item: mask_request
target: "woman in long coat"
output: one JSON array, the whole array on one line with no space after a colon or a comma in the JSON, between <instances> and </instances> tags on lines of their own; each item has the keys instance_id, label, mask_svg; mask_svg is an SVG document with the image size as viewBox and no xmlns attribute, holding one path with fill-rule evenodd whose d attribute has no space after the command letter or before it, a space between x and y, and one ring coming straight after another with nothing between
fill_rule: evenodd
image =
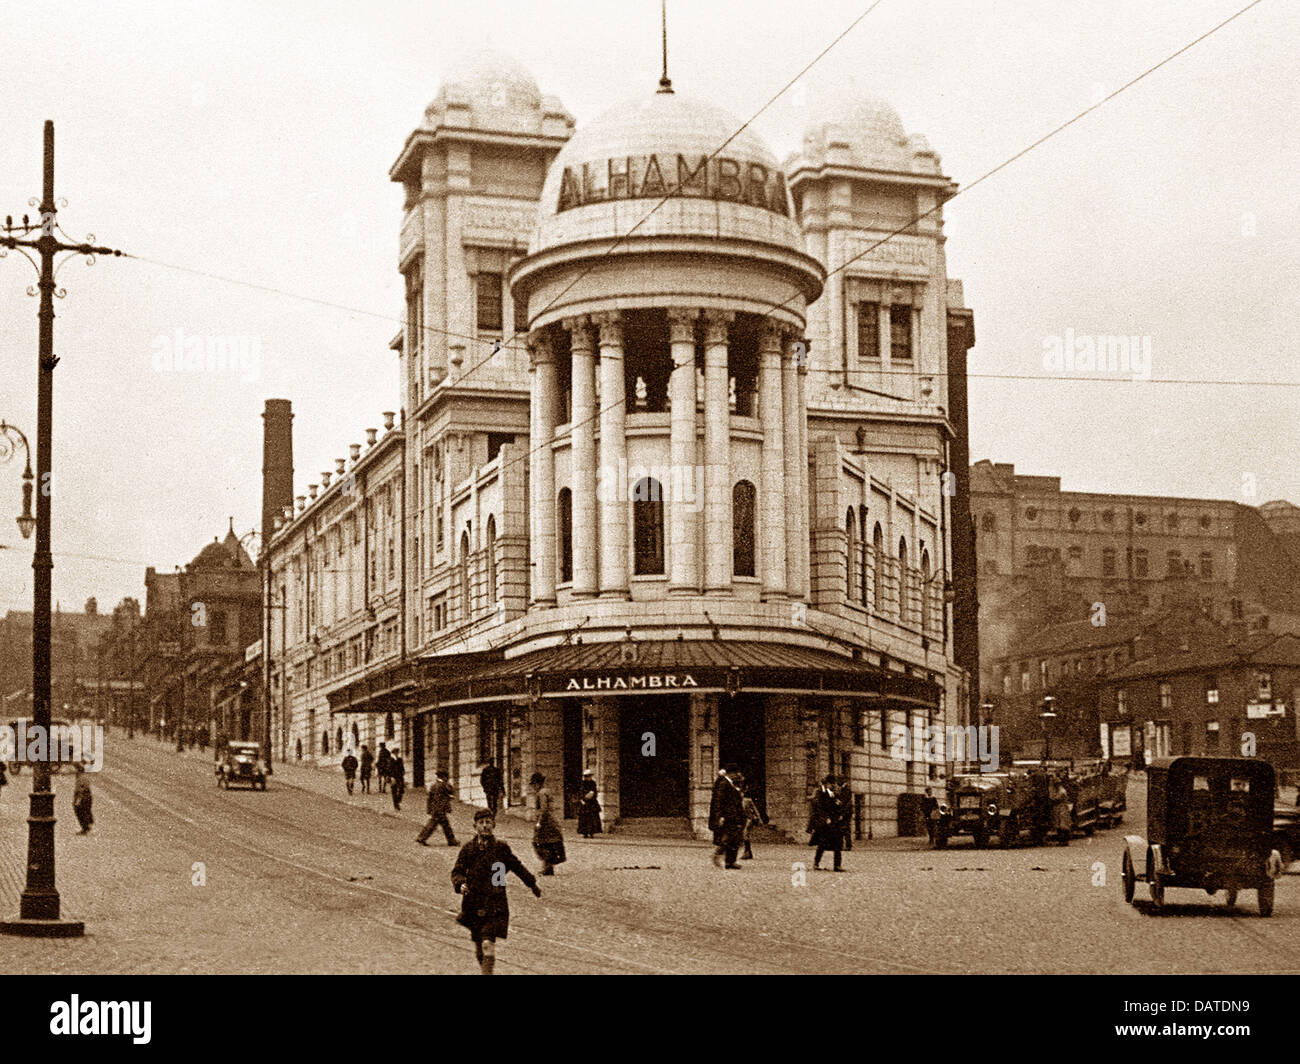
<instances>
[{"instance_id":1,"label":"woman in long coat","mask_svg":"<svg viewBox=\"0 0 1300 1064\"><path fill-rule=\"evenodd\" d=\"M585 838L590 838L595 834L602 833L600 814L601 808L597 796L597 789L592 772L589 768L584 771L581 787L578 816L578 831Z\"/></svg>"},{"instance_id":2,"label":"woman in long coat","mask_svg":"<svg viewBox=\"0 0 1300 1064\"><path fill-rule=\"evenodd\" d=\"M533 842L535 851L543 864L541 875L554 875L554 866L567 860L560 826L554 814L552 796L545 786L545 775L535 772L530 778L529 783L537 801L537 816Z\"/></svg>"},{"instance_id":3,"label":"woman in long coat","mask_svg":"<svg viewBox=\"0 0 1300 1064\"><path fill-rule=\"evenodd\" d=\"M1059 780L1053 782L1051 792L1052 826L1058 832L1061 845L1068 845L1072 834L1073 821L1068 790Z\"/></svg>"}]
</instances>

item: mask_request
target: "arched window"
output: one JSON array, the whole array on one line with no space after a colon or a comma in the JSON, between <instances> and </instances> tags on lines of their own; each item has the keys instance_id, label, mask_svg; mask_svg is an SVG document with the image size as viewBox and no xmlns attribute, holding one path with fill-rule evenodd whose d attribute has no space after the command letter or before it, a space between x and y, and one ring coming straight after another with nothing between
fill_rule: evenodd
<instances>
[{"instance_id":1,"label":"arched window","mask_svg":"<svg viewBox=\"0 0 1300 1064\"><path fill-rule=\"evenodd\" d=\"M394 738L395 730L395 724L393 714L389 712L385 716L384 732L386 741Z\"/></svg>"},{"instance_id":2,"label":"arched window","mask_svg":"<svg viewBox=\"0 0 1300 1064\"><path fill-rule=\"evenodd\" d=\"M931 608L930 604L931 590L929 582L930 576L930 558L927 550L922 546L920 566L920 578L922 582L921 591L921 625L923 633L929 631L931 618Z\"/></svg>"},{"instance_id":3,"label":"arched window","mask_svg":"<svg viewBox=\"0 0 1300 1064\"><path fill-rule=\"evenodd\" d=\"M996 520L995 515L991 512L986 512L982 515L981 522L981 529L985 532L992 532L996 531Z\"/></svg>"},{"instance_id":4,"label":"arched window","mask_svg":"<svg viewBox=\"0 0 1300 1064\"><path fill-rule=\"evenodd\" d=\"M329 751L329 737L327 731L323 731L321 738L321 751L322 755L328 755Z\"/></svg>"},{"instance_id":5,"label":"arched window","mask_svg":"<svg viewBox=\"0 0 1300 1064\"><path fill-rule=\"evenodd\" d=\"M462 619L469 619L471 612L471 596L469 570L469 539L468 532L463 532L460 543L459 573L462 609Z\"/></svg>"},{"instance_id":6,"label":"arched window","mask_svg":"<svg viewBox=\"0 0 1300 1064\"><path fill-rule=\"evenodd\" d=\"M665 570L664 555L664 514L661 485L654 478L642 478L633 488L633 508L634 572L637 576L663 574Z\"/></svg>"},{"instance_id":7,"label":"arched window","mask_svg":"<svg viewBox=\"0 0 1300 1064\"><path fill-rule=\"evenodd\" d=\"M352 740L354 746L359 746L359 733L358 726L354 721L351 727Z\"/></svg>"},{"instance_id":8,"label":"arched window","mask_svg":"<svg viewBox=\"0 0 1300 1064\"><path fill-rule=\"evenodd\" d=\"M342 728L341 727L336 730L336 750L341 751L343 747L344 737Z\"/></svg>"},{"instance_id":9,"label":"arched window","mask_svg":"<svg viewBox=\"0 0 1300 1064\"><path fill-rule=\"evenodd\" d=\"M883 546L883 533L881 525L877 523L874 528L873 535L873 574L874 580L873 607L876 613L882 613L885 599L885 560Z\"/></svg>"},{"instance_id":10,"label":"arched window","mask_svg":"<svg viewBox=\"0 0 1300 1064\"><path fill-rule=\"evenodd\" d=\"M851 602L854 597L855 578L857 571L857 559L858 551L856 531L856 524L852 508L849 508L846 514L845 523L847 548L846 553L846 598Z\"/></svg>"},{"instance_id":11,"label":"arched window","mask_svg":"<svg viewBox=\"0 0 1300 1064\"><path fill-rule=\"evenodd\" d=\"M486 531L486 554L488 601L490 606L494 606L497 601L498 591L496 549L496 528L494 515L490 515L487 522Z\"/></svg>"},{"instance_id":12,"label":"arched window","mask_svg":"<svg viewBox=\"0 0 1300 1064\"><path fill-rule=\"evenodd\" d=\"M740 480L733 489L733 575L755 577L755 524L756 490L754 485L746 480Z\"/></svg>"},{"instance_id":13,"label":"arched window","mask_svg":"<svg viewBox=\"0 0 1300 1064\"><path fill-rule=\"evenodd\" d=\"M900 624L905 623L908 615L908 553L905 538L900 537L898 553L899 565L898 600L898 619Z\"/></svg>"},{"instance_id":14,"label":"arched window","mask_svg":"<svg viewBox=\"0 0 1300 1064\"><path fill-rule=\"evenodd\" d=\"M558 558L558 576L560 584L572 582L573 574L572 492L568 487L559 492L557 503Z\"/></svg>"},{"instance_id":15,"label":"arched window","mask_svg":"<svg viewBox=\"0 0 1300 1064\"><path fill-rule=\"evenodd\" d=\"M868 543L867 539L868 519L868 507L859 505L858 514L858 527L860 531L860 540L858 554L859 584L855 590L856 597L864 608L869 608L870 604L868 596Z\"/></svg>"}]
</instances>

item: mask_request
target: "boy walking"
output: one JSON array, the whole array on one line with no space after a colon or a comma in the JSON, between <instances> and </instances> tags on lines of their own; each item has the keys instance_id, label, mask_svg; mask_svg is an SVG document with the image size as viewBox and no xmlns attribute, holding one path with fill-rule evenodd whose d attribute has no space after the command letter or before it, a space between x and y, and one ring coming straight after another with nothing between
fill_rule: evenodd
<instances>
[{"instance_id":1,"label":"boy walking","mask_svg":"<svg viewBox=\"0 0 1300 1064\"><path fill-rule=\"evenodd\" d=\"M358 767L358 760L349 748L342 761L341 766L344 774L346 790L349 795L353 794L354 790L355 775Z\"/></svg>"},{"instance_id":2,"label":"boy walking","mask_svg":"<svg viewBox=\"0 0 1300 1064\"><path fill-rule=\"evenodd\" d=\"M463 846L451 874L453 889L462 896L462 909L457 921L470 931L482 975L493 975L496 939L507 939L509 911L505 882L506 872L513 872L540 899L541 891L533 875L519 860L505 842L494 838L495 819L490 809L478 809L474 814L475 838Z\"/></svg>"}]
</instances>

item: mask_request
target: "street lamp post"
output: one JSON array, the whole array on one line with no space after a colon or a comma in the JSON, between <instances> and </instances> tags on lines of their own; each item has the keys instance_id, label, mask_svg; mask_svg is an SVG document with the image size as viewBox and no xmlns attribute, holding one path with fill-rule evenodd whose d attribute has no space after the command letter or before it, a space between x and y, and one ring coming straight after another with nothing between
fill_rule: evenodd
<instances>
[{"instance_id":1,"label":"street lamp post","mask_svg":"<svg viewBox=\"0 0 1300 1064\"><path fill-rule=\"evenodd\" d=\"M25 453L25 467L22 477L23 482L22 489L23 507L22 512L16 519L22 538L29 539L36 525L36 519L31 512L34 476L31 467L30 446L24 433L15 426L0 420L0 461L9 461L16 452L16 442L21 442Z\"/></svg>"},{"instance_id":2,"label":"street lamp post","mask_svg":"<svg viewBox=\"0 0 1300 1064\"><path fill-rule=\"evenodd\" d=\"M51 721L51 600L52 596L51 505L53 371L59 360L53 351L54 296L65 294L55 284L55 256L62 251L84 256L92 263L96 254L121 255L121 251L92 245L93 235L81 243L67 243L56 237L58 205L54 191L54 125L48 119L44 124L43 189L38 223L16 225L6 217L0 248L17 250L37 266L26 249L38 252L38 283L29 293L39 292L36 475L42 489L36 500L33 611L33 723L48 737ZM55 881L54 804L49 760L35 761L30 802L26 883L20 899L20 912L16 920L0 921L0 932L43 937L70 937L84 934L83 922L60 919L60 900Z\"/></svg>"},{"instance_id":3,"label":"street lamp post","mask_svg":"<svg viewBox=\"0 0 1300 1064\"><path fill-rule=\"evenodd\" d=\"M1054 709L1056 699L1050 695L1046 695L1043 700L1043 710L1038 714L1042 724L1044 736L1044 761L1049 761L1051 757L1050 738L1050 728L1058 715Z\"/></svg>"}]
</instances>

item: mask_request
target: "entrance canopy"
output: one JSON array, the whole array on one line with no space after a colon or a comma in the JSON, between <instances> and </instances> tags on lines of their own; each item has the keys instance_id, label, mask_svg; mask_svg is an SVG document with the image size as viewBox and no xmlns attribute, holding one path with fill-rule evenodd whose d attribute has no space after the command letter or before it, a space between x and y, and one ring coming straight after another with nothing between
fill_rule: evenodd
<instances>
[{"instance_id":1,"label":"entrance canopy","mask_svg":"<svg viewBox=\"0 0 1300 1064\"><path fill-rule=\"evenodd\" d=\"M384 673L348 685L330 694L331 712L393 712L408 708L427 708L546 698L701 693L741 693L847 697L937 708L939 687L932 678L902 673L823 650L751 641L625 641L553 647L506 659L498 652L438 656L397 666Z\"/></svg>"}]
</instances>

